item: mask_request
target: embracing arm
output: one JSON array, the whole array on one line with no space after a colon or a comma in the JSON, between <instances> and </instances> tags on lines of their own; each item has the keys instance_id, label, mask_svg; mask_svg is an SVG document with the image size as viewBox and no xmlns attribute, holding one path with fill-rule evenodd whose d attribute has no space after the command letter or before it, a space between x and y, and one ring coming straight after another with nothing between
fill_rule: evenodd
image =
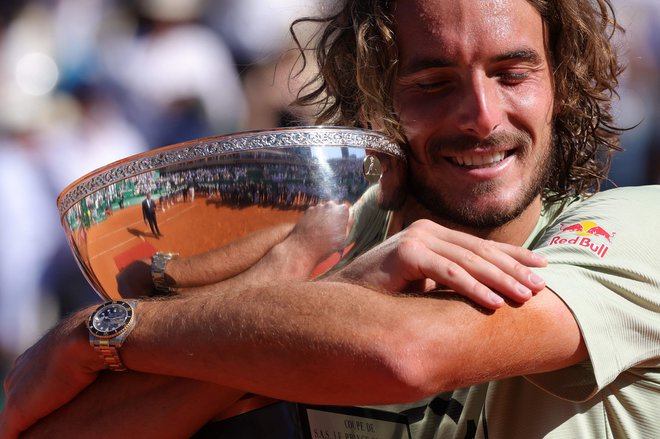
<instances>
[{"instance_id":1,"label":"embracing arm","mask_svg":"<svg viewBox=\"0 0 660 439\"><path fill-rule=\"evenodd\" d=\"M138 307L139 323L122 349L123 362L134 371L170 375L215 383L281 399L334 404L372 404L407 401L442 390L501 377L556 369L580 361L585 355L580 334L569 310L551 291L543 290L521 308L489 303L490 285L518 302L528 300L530 291L518 292L521 283L539 291L525 265L533 266L539 263L529 251L486 242L442 229L430 231L435 235L444 235L441 246L423 232L422 239L414 237L430 224L421 222L419 227L411 227L413 240L403 234L394 250L386 243L355 262L368 270L359 277L355 269L347 270L348 276L336 275L333 282L278 282L253 288L229 290L217 295L214 285L199 294L158 301L142 301ZM71 318L25 354L7 381L9 407L0 418L0 426L20 431L65 403L91 382L102 366L89 347L82 322L91 309ZM406 284L429 277L443 285L453 285L466 296L499 309L489 314L460 301L442 300L432 294L409 296L384 293L382 289L406 289ZM42 370L43 358L50 358L48 370ZM399 274L388 272L390 266L399 266ZM423 251L419 242L430 242L430 248ZM369 283L373 288L362 287L349 282ZM44 398L56 394L60 399ZM26 386L40 391L26 391Z\"/></svg>"},{"instance_id":2,"label":"embracing arm","mask_svg":"<svg viewBox=\"0 0 660 439\"><path fill-rule=\"evenodd\" d=\"M441 391L488 380L561 368L582 360L587 355L576 322L565 304L533 276L527 265L539 264L531 253L517 247L489 242L421 221L356 260L343 271L322 282L280 283L242 290L229 291L220 296L210 293L188 300L144 304L144 313L155 322L166 320L168 315L177 315L177 329L147 324L141 325L139 334L126 345L126 363L129 368L214 382L281 399L333 404L375 404L411 400ZM487 306L493 288L521 302L531 297L530 290L538 293L523 306L495 305L497 312L484 312L462 301L444 300L430 294L408 296L385 293L381 290L400 291L420 279L434 279ZM158 344L168 338L183 354L169 363ZM203 357L205 367L194 366Z\"/></svg>"},{"instance_id":3,"label":"embracing arm","mask_svg":"<svg viewBox=\"0 0 660 439\"><path fill-rule=\"evenodd\" d=\"M314 403L341 404L375 404L414 400L437 392L497 378L553 370L579 362L586 355L577 326L570 312L559 298L547 289L520 308L506 306L489 315L463 302L427 297L408 297L385 295L372 290L341 283L299 283L279 287L257 289L219 296L200 296L193 299L140 304L143 321L124 348L125 363L130 369L192 378L235 387L276 398ZM181 315L181 309L189 316L165 328L157 322ZM168 351L161 348L164 339L170 340ZM171 351L179 353L172 359Z\"/></svg>"},{"instance_id":4,"label":"embracing arm","mask_svg":"<svg viewBox=\"0 0 660 439\"><path fill-rule=\"evenodd\" d=\"M394 296L344 283L318 282L292 284L225 294L203 294L162 301L141 302L138 306L140 322L122 349L123 361L130 370L193 379L287 400L331 404L375 404L410 401L442 391L494 379L553 370L568 366L584 359L586 352L576 322L562 301L550 290L543 290L522 307L505 306L492 313L486 313L463 301L427 296ZM70 349L49 353L58 358L65 356L75 371L97 371L103 367L90 349L82 325L82 318L90 308L71 320ZM33 370L36 379L25 379L34 390L14 388L12 410L35 402L15 400L57 394L72 383L61 383L61 377ZM6 412L2 414L16 423L20 415ZM197 397L205 391L203 385L197 390ZM67 373L76 380L81 373ZM37 359L30 361L37 370ZM24 419L31 426L35 419ZM194 385L190 397L196 394Z\"/></svg>"},{"instance_id":5,"label":"embracing arm","mask_svg":"<svg viewBox=\"0 0 660 439\"><path fill-rule=\"evenodd\" d=\"M117 416L111 405L127 413L122 418L122 431L135 433L149 430L154 425L143 422L130 422L141 418L152 419L155 411L158 415L158 431L164 430L183 437L191 426L199 428L213 414L246 392L191 380L146 374L106 376L96 382L94 379L100 363L93 358L89 359L90 347L66 342L55 351L62 360L59 366L64 368L65 390L56 391L57 398L48 397L28 403L23 399L22 404L36 403L37 410L44 415L61 405L67 404L37 424L31 431L32 437L54 437L74 424L97 437L107 431L99 426L104 422L116 420ZM331 253L340 249L343 244L349 222L349 211L346 205L330 202L309 208L303 217L296 225L281 225L249 236L236 243L188 260L190 273L184 273L190 279L195 276L211 284L206 290L215 295L269 282L307 279L316 265ZM60 325L21 357L10 380L19 383L17 393L20 407L22 397L38 394L31 386L39 379L24 378L34 372L47 376L52 371L35 371L43 358L38 355L56 344L53 339L72 341L86 334L78 322L85 320L90 310L84 310ZM158 407L174 408L179 404L185 404L186 398L190 400L192 408L198 416L190 416L185 424L173 416L163 418ZM241 265L241 273L223 282L212 284L213 276L226 275ZM34 414L25 419L15 418L13 422L26 426L41 416ZM70 369L76 358L91 361L81 368ZM85 401L104 401L102 411ZM162 397L174 393L182 394L175 399ZM150 281L148 265L146 269L146 289ZM54 382L61 381L62 375L54 374ZM134 280L142 278L135 272L130 272ZM207 411L194 409L203 403ZM0 417L0 436L5 425ZM86 386L84 392L76 396L76 392ZM187 288L185 292L194 292L195 288ZM91 418L96 419L94 423L85 422ZM259 258L255 264L255 253Z\"/></svg>"}]
</instances>

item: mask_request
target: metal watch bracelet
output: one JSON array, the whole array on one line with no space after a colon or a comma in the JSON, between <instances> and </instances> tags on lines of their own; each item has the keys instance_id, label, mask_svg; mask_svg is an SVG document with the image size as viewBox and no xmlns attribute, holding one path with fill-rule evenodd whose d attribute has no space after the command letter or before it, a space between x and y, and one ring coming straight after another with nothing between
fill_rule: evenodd
<instances>
[{"instance_id":1,"label":"metal watch bracelet","mask_svg":"<svg viewBox=\"0 0 660 439\"><path fill-rule=\"evenodd\" d=\"M113 345L111 340L96 340L95 342L91 343L93 348L103 360L107 368L112 371L123 371L127 370L120 358L118 351L117 346Z\"/></svg>"},{"instance_id":2,"label":"metal watch bracelet","mask_svg":"<svg viewBox=\"0 0 660 439\"><path fill-rule=\"evenodd\" d=\"M166 295L170 294L174 292L174 288L169 285L166 278L165 273L167 265L170 261L178 257L178 253L162 252L157 252L152 256L151 263L151 274L154 287L157 294Z\"/></svg>"}]
</instances>

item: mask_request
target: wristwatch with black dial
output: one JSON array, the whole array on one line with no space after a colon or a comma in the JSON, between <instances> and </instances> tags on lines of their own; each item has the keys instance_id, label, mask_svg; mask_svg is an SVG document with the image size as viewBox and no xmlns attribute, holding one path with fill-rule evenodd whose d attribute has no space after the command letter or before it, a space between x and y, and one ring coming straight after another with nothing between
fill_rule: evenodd
<instances>
[{"instance_id":1,"label":"wristwatch with black dial","mask_svg":"<svg viewBox=\"0 0 660 439\"><path fill-rule=\"evenodd\" d=\"M114 300L101 305L90 315L87 325L89 332L89 338L90 344L97 352L103 360L108 369L115 371L122 371L126 370L119 356L119 349L135 326L136 322L136 309L137 301L133 300Z\"/></svg>"}]
</instances>

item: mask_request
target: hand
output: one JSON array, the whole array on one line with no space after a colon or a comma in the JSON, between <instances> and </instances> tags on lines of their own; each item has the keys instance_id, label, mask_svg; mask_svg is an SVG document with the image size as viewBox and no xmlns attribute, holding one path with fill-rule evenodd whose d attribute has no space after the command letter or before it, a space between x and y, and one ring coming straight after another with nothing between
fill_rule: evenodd
<instances>
[{"instance_id":1,"label":"hand","mask_svg":"<svg viewBox=\"0 0 660 439\"><path fill-rule=\"evenodd\" d=\"M521 247L485 240L471 235L446 228L428 220L419 220L404 230L357 258L349 265L330 276L328 280L355 282L378 289L394 292L428 291L440 287L446 287L482 306L495 310L504 304L503 296L517 302L523 302L545 287L545 283L528 267L541 267L547 264L545 258Z\"/></svg>"},{"instance_id":2,"label":"hand","mask_svg":"<svg viewBox=\"0 0 660 439\"><path fill-rule=\"evenodd\" d=\"M94 383L78 394L74 400L38 422L20 435L21 439L56 438L74 437L101 439L121 437L146 439L153 438L188 438L221 412L230 408L245 392L208 383L163 375L155 375L129 371L117 373L107 371L101 373Z\"/></svg>"},{"instance_id":3,"label":"hand","mask_svg":"<svg viewBox=\"0 0 660 439\"><path fill-rule=\"evenodd\" d=\"M13 369L6 378L4 384L6 399L5 407L0 416L0 436L4 439L13 439L36 422L70 401L82 390L94 381L99 371L105 368L102 361L88 344L86 330L83 324L86 315L83 311L66 320L48 333L33 346L17 358Z\"/></svg>"},{"instance_id":4,"label":"hand","mask_svg":"<svg viewBox=\"0 0 660 439\"><path fill-rule=\"evenodd\" d=\"M297 247L297 253L302 255L305 261L313 261L315 265L333 253L342 249L350 227L350 210L347 204L340 204L331 201L308 208L303 217L296 225L286 240Z\"/></svg>"},{"instance_id":5,"label":"hand","mask_svg":"<svg viewBox=\"0 0 660 439\"><path fill-rule=\"evenodd\" d=\"M119 295L123 298L136 298L146 296L152 296L154 292L154 287L151 275L151 261L147 259L132 262L119 272L116 277Z\"/></svg>"},{"instance_id":6,"label":"hand","mask_svg":"<svg viewBox=\"0 0 660 439\"><path fill-rule=\"evenodd\" d=\"M313 273L329 256L343 248L351 224L349 207L345 204L338 204L333 201L310 207L284 240L276 245L256 264L240 276L233 277L232 282L239 282L244 287L248 285L260 285L266 282L289 280L308 280ZM230 284L224 283L225 287Z\"/></svg>"}]
</instances>

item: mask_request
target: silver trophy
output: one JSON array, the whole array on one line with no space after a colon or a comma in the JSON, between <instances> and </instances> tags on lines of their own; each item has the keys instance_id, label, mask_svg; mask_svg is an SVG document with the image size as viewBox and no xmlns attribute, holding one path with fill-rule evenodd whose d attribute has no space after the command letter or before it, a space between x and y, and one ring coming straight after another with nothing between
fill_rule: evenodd
<instances>
[{"instance_id":1,"label":"silver trophy","mask_svg":"<svg viewBox=\"0 0 660 439\"><path fill-rule=\"evenodd\" d=\"M112 163L77 180L61 193L57 202L66 236L75 257L87 280L101 297L108 300L157 294L176 294L177 287L168 282L165 266L171 259L202 258L271 228L290 224L293 233L304 233L305 250L294 263L305 267L306 278L316 278L347 262L384 238L390 210L400 199L402 179L396 170L405 169L405 155L397 144L377 132L353 128L315 126L254 131L197 140L165 147ZM273 400L255 395L247 395L229 411L198 433L198 437L304 438L321 437L363 437L384 439L409 437L407 423L403 415L352 407L311 406ZM365 225L364 218L353 220L353 211L367 197L375 198L377 207ZM214 282L223 281L219 273Z\"/></svg>"}]
</instances>

